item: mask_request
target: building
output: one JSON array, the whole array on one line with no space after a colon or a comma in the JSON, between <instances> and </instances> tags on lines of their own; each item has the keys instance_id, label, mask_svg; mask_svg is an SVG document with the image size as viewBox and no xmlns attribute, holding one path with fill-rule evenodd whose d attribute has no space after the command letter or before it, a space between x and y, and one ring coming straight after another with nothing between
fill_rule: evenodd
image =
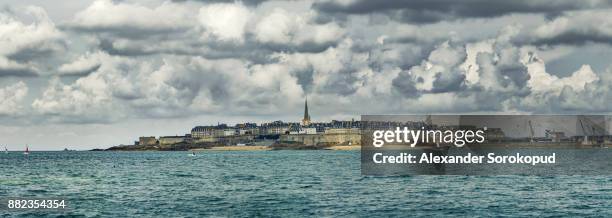
<instances>
[{"instance_id":1,"label":"building","mask_svg":"<svg viewBox=\"0 0 612 218\"><path fill-rule=\"evenodd\" d=\"M298 123L286 123L282 121L273 121L275 122L267 123L262 123L259 127L259 134L262 135L278 135L285 134L289 131L291 126L298 125L300 124Z\"/></svg>"},{"instance_id":2,"label":"building","mask_svg":"<svg viewBox=\"0 0 612 218\"><path fill-rule=\"evenodd\" d=\"M139 137L138 145L148 146L149 145L157 145L159 143L156 137L152 136L148 137Z\"/></svg>"},{"instance_id":3,"label":"building","mask_svg":"<svg viewBox=\"0 0 612 218\"><path fill-rule=\"evenodd\" d=\"M302 127L298 126L294 128L292 128L290 129L289 134L293 135L300 134L307 134L311 135L313 134L317 134L317 129L312 127Z\"/></svg>"},{"instance_id":4,"label":"building","mask_svg":"<svg viewBox=\"0 0 612 218\"><path fill-rule=\"evenodd\" d=\"M236 135L259 135L259 129L256 123L245 123L241 124L236 124L234 128L236 129Z\"/></svg>"},{"instance_id":5,"label":"building","mask_svg":"<svg viewBox=\"0 0 612 218\"><path fill-rule=\"evenodd\" d=\"M233 128L229 128L226 124L219 124L216 126L197 126L193 128L192 128L191 132L192 138L197 139L213 137L230 136L235 134L235 130Z\"/></svg>"},{"instance_id":6,"label":"building","mask_svg":"<svg viewBox=\"0 0 612 218\"><path fill-rule=\"evenodd\" d=\"M566 139L565 133L561 131L547 130L545 130L545 137L553 142L560 142L565 139Z\"/></svg>"},{"instance_id":7,"label":"building","mask_svg":"<svg viewBox=\"0 0 612 218\"><path fill-rule=\"evenodd\" d=\"M194 139L204 138L209 137L213 135L213 128L209 126L197 126L193 128L192 127L191 134Z\"/></svg>"},{"instance_id":8,"label":"building","mask_svg":"<svg viewBox=\"0 0 612 218\"><path fill-rule=\"evenodd\" d=\"M361 144L361 133L360 129L354 128L346 129L342 128L334 129L328 129L323 133L317 133L315 128L303 128L298 132L293 131L288 134L282 135L281 134L280 141L285 142L298 142L305 145L317 145L321 144L336 145L356 145Z\"/></svg>"},{"instance_id":9,"label":"building","mask_svg":"<svg viewBox=\"0 0 612 218\"><path fill-rule=\"evenodd\" d=\"M302 124L303 126L307 126L310 125L311 121L310 116L308 111L307 98L305 101L305 105L304 116L302 120Z\"/></svg>"},{"instance_id":10,"label":"building","mask_svg":"<svg viewBox=\"0 0 612 218\"><path fill-rule=\"evenodd\" d=\"M159 144L162 145L169 145L185 142L189 141L187 140L189 139L185 136L161 136L159 139Z\"/></svg>"},{"instance_id":11,"label":"building","mask_svg":"<svg viewBox=\"0 0 612 218\"><path fill-rule=\"evenodd\" d=\"M282 142L298 142L305 145L317 145L325 142L323 134L288 134L286 135L281 135L280 140Z\"/></svg>"},{"instance_id":12,"label":"building","mask_svg":"<svg viewBox=\"0 0 612 218\"><path fill-rule=\"evenodd\" d=\"M354 145L361 144L361 133L360 129L356 128L342 128L340 129L327 129L325 132L324 137L324 141L328 143L336 144L349 145Z\"/></svg>"}]
</instances>

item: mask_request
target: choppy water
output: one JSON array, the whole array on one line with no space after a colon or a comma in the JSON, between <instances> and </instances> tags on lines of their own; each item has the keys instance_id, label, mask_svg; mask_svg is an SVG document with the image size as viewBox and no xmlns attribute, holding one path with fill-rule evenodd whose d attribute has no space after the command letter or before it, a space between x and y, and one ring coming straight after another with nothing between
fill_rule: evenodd
<instances>
[{"instance_id":1,"label":"choppy water","mask_svg":"<svg viewBox=\"0 0 612 218\"><path fill-rule=\"evenodd\" d=\"M129 216L160 217L233 216L275 216L284 217L307 216L486 216L591 216L612 217L612 176L559 176L547 177L525 176L423 176L401 177L365 177L360 175L360 151L262 151L242 152L213 152L201 153L196 157L188 157L186 152L33 152L27 160L21 153L0 154L0 196L54 198L67 198L70 209L63 211L0 211L0 215L75 215L124 217Z\"/></svg>"}]
</instances>

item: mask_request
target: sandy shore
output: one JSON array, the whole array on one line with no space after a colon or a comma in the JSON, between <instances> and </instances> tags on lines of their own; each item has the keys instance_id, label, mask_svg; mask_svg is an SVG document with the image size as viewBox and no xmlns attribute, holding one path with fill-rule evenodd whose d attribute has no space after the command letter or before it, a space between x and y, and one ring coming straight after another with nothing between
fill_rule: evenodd
<instances>
[{"instance_id":1,"label":"sandy shore","mask_svg":"<svg viewBox=\"0 0 612 218\"><path fill-rule=\"evenodd\" d=\"M266 150L270 150L272 149L268 146L215 146L217 147L212 147L209 149L193 149L189 151L255 151Z\"/></svg>"}]
</instances>

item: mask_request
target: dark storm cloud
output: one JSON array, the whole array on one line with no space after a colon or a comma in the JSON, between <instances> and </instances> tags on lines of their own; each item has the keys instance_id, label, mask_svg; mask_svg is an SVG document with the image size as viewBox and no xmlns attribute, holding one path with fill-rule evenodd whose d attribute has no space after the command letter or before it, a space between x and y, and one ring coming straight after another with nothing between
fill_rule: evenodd
<instances>
[{"instance_id":1,"label":"dark storm cloud","mask_svg":"<svg viewBox=\"0 0 612 218\"><path fill-rule=\"evenodd\" d=\"M573 30L561 33L552 37L536 39L530 44L541 45L583 45L589 43L601 43L612 44L612 35L606 34L596 30L590 31L586 31Z\"/></svg>"},{"instance_id":2,"label":"dark storm cloud","mask_svg":"<svg viewBox=\"0 0 612 218\"><path fill-rule=\"evenodd\" d=\"M539 26L518 40L522 40L532 44L541 45L557 45L561 44L570 45L583 45L587 43L601 43L612 44L612 32L611 30L612 22L609 17L612 10L608 9L601 9L603 10L581 11L568 12Z\"/></svg>"},{"instance_id":3,"label":"dark storm cloud","mask_svg":"<svg viewBox=\"0 0 612 218\"><path fill-rule=\"evenodd\" d=\"M35 59L41 59L48 58L57 53L61 51L68 46L63 43L65 42L61 42L56 44L61 46L61 48L56 46L57 47L46 47L46 45L38 45L41 47L29 47L21 49L7 56L10 59L21 62L26 62L31 61Z\"/></svg>"},{"instance_id":4,"label":"dark storm cloud","mask_svg":"<svg viewBox=\"0 0 612 218\"><path fill-rule=\"evenodd\" d=\"M99 35L107 35L130 39L157 38L163 37L164 38L169 38L176 37L174 34L186 31L187 29L183 27L163 28L162 27L158 28L143 27L136 25L127 25L107 27L103 26L85 26L71 25L61 26L61 29L79 33Z\"/></svg>"},{"instance_id":5,"label":"dark storm cloud","mask_svg":"<svg viewBox=\"0 0 612 218\"><path fill-rule=\"evenodd\" d=\"M609 8L612 4L610 1L593 1L589 2L577 1L568 1L546 0L537 1L525 0L515 0L511 1L503 0L476 0L466 1L444 0L380 0L376 1L364 0L357 0L350 3L344 3L332 0L315 3L312 7L321 12L329 14L353 14L388 13L394 18L408 22L417 23L431 23L446 20L452 20L464 18L480 18L495 17L515 13L542 13L548 15L555 15L570 10L575 10L599 8Z\"/></svg>"},{"instance_id":6,"label":"dark storm cloud","mask_svg":"<svg viewBox=\"0 0 612 218\"><path fill-rule=\"evenodd\" d=\"M167 38L153 37L146 39L129 39L128 43L122 43L127 46L118 46L114 43L124 39L110 37L98 36L99 42L98 47L109 54L121 56L146 56L162 54L168 54L192 56L200 56L209 59L220 59L233 58L249 60L253 63L263 64L272 62L270 55L278 52L293 53L320 53L331 47L337 46L338 42L336 41L322 43L306 42L299 44L262 43L258 41L250 35L246 36L244 43L225 42L214 40L201 41L194 37L189 37L189 34L173 39Z\"/></svg>"},{"instance_id":7,"label":"dark storm cloud","mask_svg":"<svg viewBox=\"0 0 612 218\"><path fill-rule=\"evenodd\" d=\"M341 70L331 75L329 80L325 84L321 84L319 91L326 93L330 93L339 95L344 96L349 96L355 93L364 81L358 77L356 70L350 67L346 67Z\"/></svg>"},{"instance_id":8,"label":"dark storm cloud","mask_svg":"<svg viewBox=\"0 0 612 218\"><path fill-rule=\"evenodd\" d=\"M434 93L455 92L460 91L465 88L465 75L460 73L445 73L439 72L435 75L435 79L433 82L433 87L431 91Z\"/></svg>"},{"instance_id":9,"label":"dark storm cloud","mask_svg":"<svg viewBox=\"0 0 612 218\"><path fill-rule=\"evenodd\" d=\"M115 48L111 39L100 39L99 45L98 45L100 49L106 52L111 55L126 56L138 56L151 55L157 53L153 51L147 51L142 48L137 47L135 48Z\"/></svg>"},{"instance_id":10,"label":"dark storm cloud","mask_svg":"<svg viewBox=\"0 0 612 218\"><path fill-rule=\"evenodd\" d=\"M412 75L407 71L402 71L397 77L392 80L392 85L395 91L399 92L401 96L407 97L411 98L418 97L422 94L416 87L416 84ZM417 79L417 82L422 82L422 79Z\"/></svg>"},{"instance_id":11,"label":"dark storm cloud","mask_svg":"<svg viewBox=\"0 0 612 218\"><path fill-rule=\"evenodd\" d=\"M0 65L0 77L35 77L39 75L35 70L30 68L24 67L1 67Z\"/></svg>"},{"instance_id":12,"label":"dark storm cloud","mask_svg":"<svg viewBox=\"0 0 612 218\"><path fill-rule=\"evenodd\" d=\"M308 65L305 69L300 69L293 72L291 73L297 78L297 82L302 88L306 93L310 93L312 90L314 79L314 69L312 65Z\"/></svg>"}]
</instances>

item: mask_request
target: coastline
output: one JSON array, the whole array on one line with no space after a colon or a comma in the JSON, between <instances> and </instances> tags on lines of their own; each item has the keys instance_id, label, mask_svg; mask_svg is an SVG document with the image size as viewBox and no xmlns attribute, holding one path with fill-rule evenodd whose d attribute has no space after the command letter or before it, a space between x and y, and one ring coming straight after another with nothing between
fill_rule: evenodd
<instances>
[{"instance_id":1,"label":"coastline","mask_svg":"<svg viewBox=\"0 0 612 218\"><path fill-rule=\"evenodd\" d=\"M208 148L204 148L190 149L189 151L199 152L204 151L264 151L271 150L273 149L269 146L215 146Z\"/></svg>"},{"instance_id":2,"label":"coastline","mask_svg":"<svg viewBox=\"0 0 612 218\"><path fill-rule=\"evenodd\" d=\"M189 151L197 152L216 151L267 151L274 150L274 148L270 146L214 146L210 148L204 148L190 149ZM362 146L358 145L353 145L351 146L333 146L322 149L315 149L318 150L328 150L341 151L356 150L360 150ZM290 149L285 149L288 150L292 150Z\"/></svg>"}]
</instances>

